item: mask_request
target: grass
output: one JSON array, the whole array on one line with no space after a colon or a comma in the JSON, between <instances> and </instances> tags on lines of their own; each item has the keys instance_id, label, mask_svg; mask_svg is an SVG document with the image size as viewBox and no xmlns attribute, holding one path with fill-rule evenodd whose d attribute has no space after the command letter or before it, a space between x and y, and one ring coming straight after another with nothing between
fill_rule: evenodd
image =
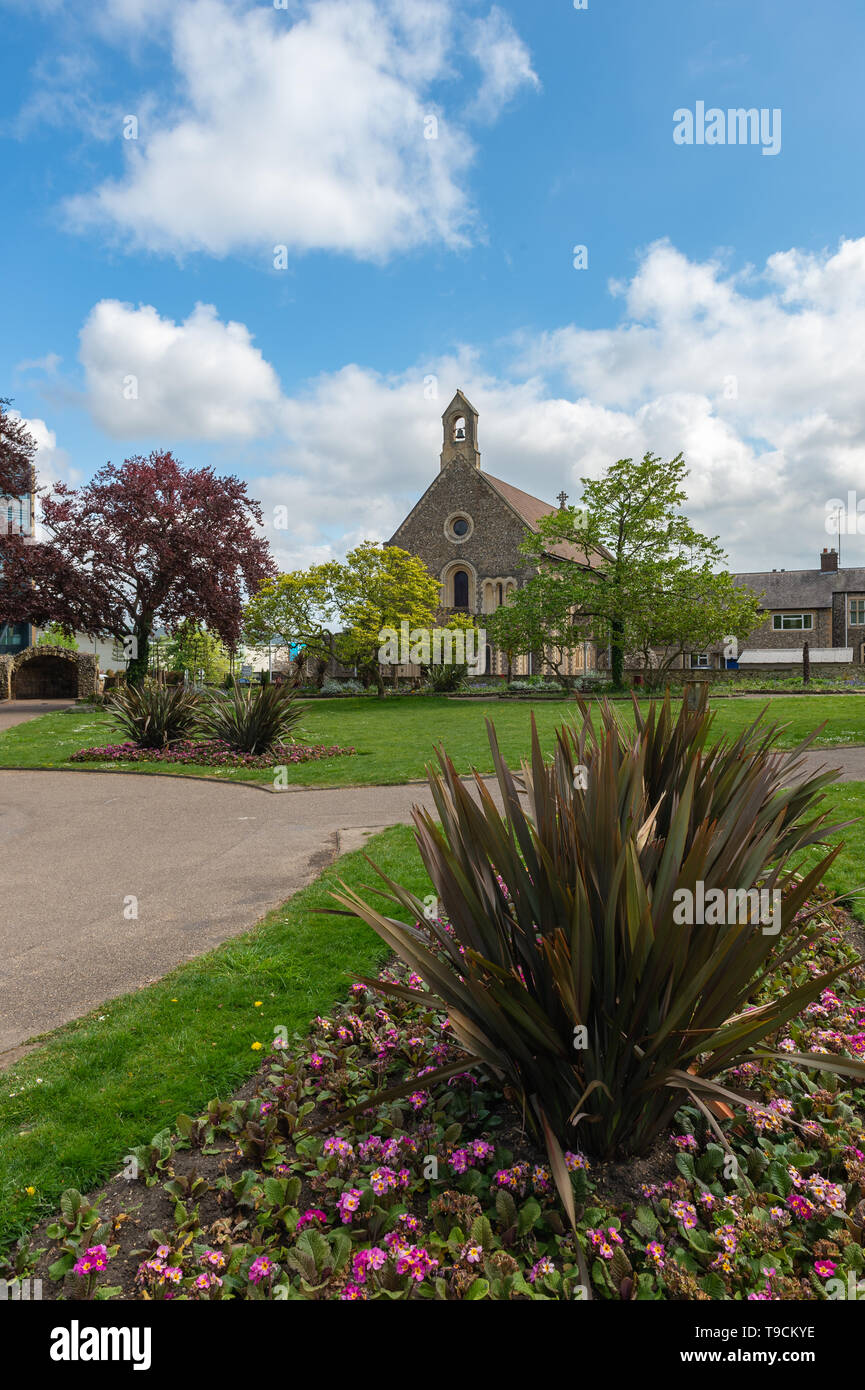
<instances>
[{"instance_id":1,"label":"grass","mask_svg":"<svg viewBox=\"0 0 865 1390\"><path fill-rule=\"evenodd\" d=\"M528 747L530 715L534 713L544 747L551 750L555 727L577 710L573 703L554 701L508 703L491 700L465 702L417 697L382 701L365 698L310 701L304 715L301 742L355 746L356 755L288 767L285 779L292 785L316 787L351 785L396 784L423 778L435 745L443 742L460 771L492 771L484 720L493 718L505 757L517 763ZM79 707L18 725L0 735L0 766L69 767L68 755L81 748L123 741L119 732L104 712ZM779 747L793 747L825 720L826 727L815 746L824 748L865 743L865 702L845 696L820 695L772 699L770 719L786 726L779 739ZM717 701L715 731L733 736L751 722L763 706L759 699ZM222 769L190 766L165 770L172 775L198 775L271 785L273 769ZM143 775L153 775L153 765L110 764ZM622 720L631 720L631 706L623 702L616 707Z\"/></svg>"},{"instance_id":2,"label":"grass","mask_svg":"<svg viewBox=\"0 0 865 1390\"><path fill-rule=\"evenodd\" d=\"M269 1043L276 1027L305 1031L313 1017L344 997L353 974L376 972L388 952L378 937L357 919L322 916L321 908L334 905L329 892L341 879L358 889L376 878L358 850L339 859L306 888L248 932L181 967L156 984L118 999L47 1036L43 1045L0 1074L0 1249L56 1208L62 1191L71 1186L87 1192L120 1170L131 1147L147 1141L181 1112L196 1114L215 1096L227 1097L256 1070L262 1052L252 1049L253 1042ZM430 890L410 829L398 826L370 838L369 853L386 871L422 896Z\"/></svg>"}]
</instances>

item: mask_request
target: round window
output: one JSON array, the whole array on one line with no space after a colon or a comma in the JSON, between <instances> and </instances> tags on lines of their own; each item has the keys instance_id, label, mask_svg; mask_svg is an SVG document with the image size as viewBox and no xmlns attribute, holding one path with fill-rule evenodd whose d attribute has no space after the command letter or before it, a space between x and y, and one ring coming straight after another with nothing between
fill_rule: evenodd
<instances>
[{"instance_id":1,"label":"round window","mask_svg":"<svg viewBox=\"0 0 865 1390\"><path fill-rule=\"evenodd\" d=\"M468 540L473 533L474 526L471 517L464 513L453 513L446 519L443 530L445 535L452 543L462 543Z\"/></svg>"}]
</instances>

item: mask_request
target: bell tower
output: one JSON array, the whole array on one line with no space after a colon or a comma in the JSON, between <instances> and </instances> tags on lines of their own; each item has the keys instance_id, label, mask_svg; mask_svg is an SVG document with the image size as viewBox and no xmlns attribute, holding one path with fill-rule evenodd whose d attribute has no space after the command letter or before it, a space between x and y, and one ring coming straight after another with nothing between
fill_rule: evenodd
<instances>
[{"instance_id":1,"label":"bell tower","mask_svg":"<svg viewBox=\"0 0 865 1390\"><path fill-rule=\"evenodd\" d=\"M480 453L477 446L477 428L478 414L461 390L458 390L442 416L443 426L443 446L440 458L441 469L458 460L471 463L480 470Z\"/></svg>"}]
</instances>

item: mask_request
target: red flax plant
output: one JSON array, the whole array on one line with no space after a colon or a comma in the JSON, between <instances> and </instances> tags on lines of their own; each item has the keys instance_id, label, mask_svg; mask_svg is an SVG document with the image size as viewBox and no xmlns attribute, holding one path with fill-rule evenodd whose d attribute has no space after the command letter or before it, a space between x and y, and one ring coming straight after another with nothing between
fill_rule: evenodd
<instances>
[{"instance_id":1,"label":"red flax plant","mask_svg":"<svg viewBox=\"0 0 865 1390\"><path fill-rule=\"evenodd\" d=\"M385 916L346 887L337 900L366 922L423 978L449 1016L454 1033L468 1053L519 1096L531 1124L544 1139L567 1207L570 1193L561 1147L575 1144L602 1158L645 1153L688 1096L708 1115L710 1102L744 1105L746 1099L714 1078L751 1058L770 1058L865 1077L865 1064L823 1055L774 1052L766 1041L842 974L842 966L755 1005L753 1000L767 974L795 964L822 929L808 901L840 849L838 845L803 875L796 872L793 858L837 829L817 807L834 773L802 776L801 746L789 754L772 751L777 729L758 719L734 740L709 741L712 714L682 710L674 720L668 697L644 715L634 703L635 729L624 728L605 704L597 733L583 703L581 725L560 728L551 762L544 761L534 723L530 758L517 778L499 753L494 726L487 723L502 811L476 772L475 798L443 751L428 775L438 815L414 808L417 843L447 922L425 922L421 902L379 871L389 888L378 893L411 913L416 927ZM714 889L764 889L781 894L781 930L772 935L756 920L686 926L674 921L674 892Z\"/></svg>"}]
</instances>

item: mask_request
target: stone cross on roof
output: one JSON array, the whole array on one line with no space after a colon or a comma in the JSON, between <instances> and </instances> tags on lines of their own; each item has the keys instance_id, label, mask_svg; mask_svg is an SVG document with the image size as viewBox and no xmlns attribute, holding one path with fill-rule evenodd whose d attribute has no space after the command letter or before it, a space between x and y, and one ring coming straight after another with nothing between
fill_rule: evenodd
<instances>
[{"instance_id":1,"label":"stone cross on roof","mask_svg":"<svg viewBox=\"0 0 865 1390\"><path fill-rule=\"evenodd\" d=\"M557 498L560 508L563 509L568 499L568 495L563 491L558 494Z\"/></svg>"}]
</instances>

